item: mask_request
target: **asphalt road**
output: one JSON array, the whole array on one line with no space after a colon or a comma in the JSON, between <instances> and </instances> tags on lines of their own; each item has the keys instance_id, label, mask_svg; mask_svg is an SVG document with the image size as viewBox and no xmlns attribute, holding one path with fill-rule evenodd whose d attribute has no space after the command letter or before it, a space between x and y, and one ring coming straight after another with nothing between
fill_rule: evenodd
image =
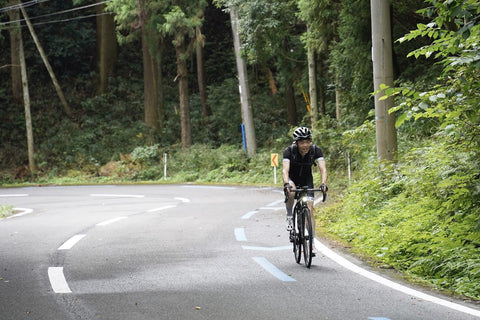
<instances>
[{"instance_id":1,"label":"asphalt road","mask_svg":"<svg viewBox=\"0 0 480 320\"><path fill-rule=\"evenodd\" d=\"M137 185L133 186L93 186L6 188L0 189L0 203L15 205L19 214L0 221L0 320L35 319L55 320L72 319L301 319L364 319L381 320L444 319L459 320L480 319L480 310L477 306L402 284L370 270L355 259L335 252L328 245L316 244L322 251L314 258L311 270L295 263L285 226L283 196L279 188L223 187L188 185Z\"/></svg>"}]
</instances>

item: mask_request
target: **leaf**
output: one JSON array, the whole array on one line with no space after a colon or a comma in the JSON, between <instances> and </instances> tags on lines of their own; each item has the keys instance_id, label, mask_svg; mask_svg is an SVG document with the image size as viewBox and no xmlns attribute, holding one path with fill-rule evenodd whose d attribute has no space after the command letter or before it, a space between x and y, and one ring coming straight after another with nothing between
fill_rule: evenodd
<instances>
[{"instance_id":1,"label":"leaf","mask_svg":"<svg viewBox=\"0 0 480 320\"><path fill-rule=\"evenodd\" d=\"M407 118L407 113L404 113L401 115L396 119L395 126L397 128L401 126Z\"/></svg>"}]
</instances>

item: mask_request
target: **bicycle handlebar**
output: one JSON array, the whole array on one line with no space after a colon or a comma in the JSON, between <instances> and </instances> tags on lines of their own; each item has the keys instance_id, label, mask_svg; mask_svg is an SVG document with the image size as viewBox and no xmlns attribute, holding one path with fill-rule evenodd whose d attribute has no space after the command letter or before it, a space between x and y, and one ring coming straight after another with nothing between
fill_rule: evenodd
<instances>
[{"instance_id":1,"label":"bicycle handlebar","mask_svg":"<svg viewBox=\"0 0 480 320\"><path fill-rule=\"evenodd\" d=\"M327 197L327 192L326 192L319 188L313 188L303 187L299 189L292 189L289 191L294 192L297 194L303 192L316 192L320 191L323 193L323 197L322 202L325 202Z\"/></svg>"}]
</instances>

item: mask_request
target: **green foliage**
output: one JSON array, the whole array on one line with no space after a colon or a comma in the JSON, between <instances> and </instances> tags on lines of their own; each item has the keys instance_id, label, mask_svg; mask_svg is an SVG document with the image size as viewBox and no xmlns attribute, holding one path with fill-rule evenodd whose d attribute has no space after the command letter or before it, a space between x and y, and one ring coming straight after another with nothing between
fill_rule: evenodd
<instances>
[{"instance_id":1,"label":"green foliage","mask_svg":"<svg viewBox=\"0 0 480 320\"><path fill-rule=\"evenodd\" d=\"M0 204L0 219L7 216L11 214L13 210L13 206L12 205L8 205Z\"/></svg>"},{"instance_id":2,"label":"green foliage","mask_svg":"<svg viewBox=\"0 0 480 320\"><path fill-rule=\"evenodd\" d=\"M421 277L440 287L475 298L480 298L480 275L477 271L480 265L478 250L480 243L480 230L475 226L480 213L479 177L476 169L469 167L475 156L472 152L452 148L444 137L439 136L435 141L429 142L412 149L398 165L378 171L375 167L365 171L349 189L342 205L342 213L337 216L336 221L329 226L330 230L384 263L389 264L414 276Z\"/></svg>"}]
</instances>

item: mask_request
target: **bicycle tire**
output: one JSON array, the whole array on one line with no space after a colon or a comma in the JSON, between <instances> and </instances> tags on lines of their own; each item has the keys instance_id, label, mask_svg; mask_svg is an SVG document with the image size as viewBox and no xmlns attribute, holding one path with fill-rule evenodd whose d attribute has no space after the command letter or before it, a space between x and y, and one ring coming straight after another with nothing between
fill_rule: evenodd
<instances>
[{"instance_id":1,"label":"bicycle tire","mask_svg":"<svg viewBox=\"0 0 480 320\"><path fill-rule=\"evenodd\" d=\"M312 260L313 241L314 241L313 229L311 221L310 211L308 208L304 208L302 213L303 219L303 233L302 231L303 237L302 236L303 243L303 247L304 261L306 268L310 268Z\"/></svg>"},{"instance_id":2,"label":"bicycle tire","mask_svg":"<svg viewBox=\"0 0 480 320\"><path fill-rule=\"evenodd\" d=\"M301 222L300 215L299 217L297 208L294 209L293 218L293 248L295 260L297 264L299 264L301 260L302 252L302 243L300 235L299 230L301 230L299 222Z\"/></svg>"}]
</instances>

